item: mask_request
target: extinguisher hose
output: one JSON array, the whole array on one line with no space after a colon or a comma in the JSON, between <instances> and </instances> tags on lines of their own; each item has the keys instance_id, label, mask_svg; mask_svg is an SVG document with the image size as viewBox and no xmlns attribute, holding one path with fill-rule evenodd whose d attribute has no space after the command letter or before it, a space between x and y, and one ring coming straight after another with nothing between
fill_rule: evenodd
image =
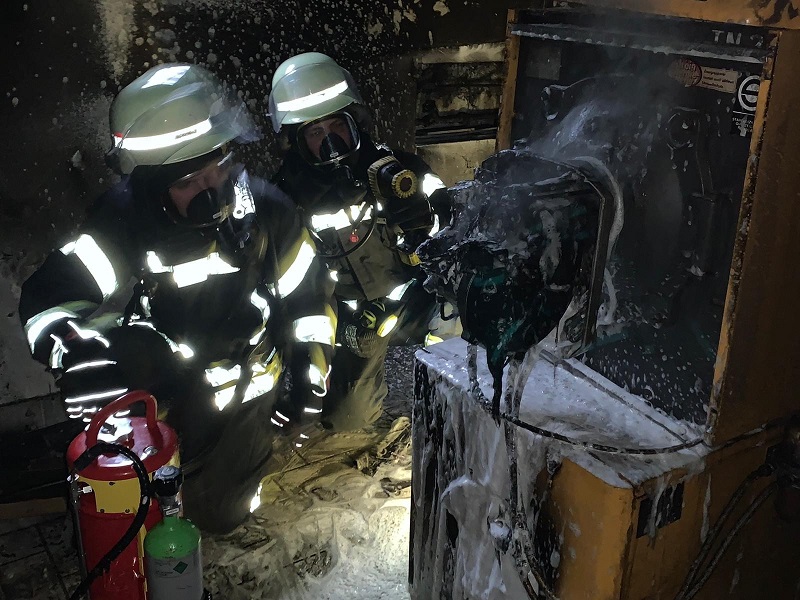
<instances>
[{"instance_id":1,"label":"extinguisher hose","mask_svg":"<svg viewBox=\"0 0 800 600\"><path fill-rule=\"evenodd\" d=\"M109 569L111 564L136 537L147 516L151 502L149 477L146 468L137 454L128 448L119 444L103 442L99 442L85 451L75 462L74 471L80 472L95 460L100 454L120 454L131 460L140 485L140 499L139 506L134 518L129 527L120 539L98 562L88 573L71 596L69 600L77 600L83 597L88 591L91 584L96 578Z\"/></svg>"}]
</instances>

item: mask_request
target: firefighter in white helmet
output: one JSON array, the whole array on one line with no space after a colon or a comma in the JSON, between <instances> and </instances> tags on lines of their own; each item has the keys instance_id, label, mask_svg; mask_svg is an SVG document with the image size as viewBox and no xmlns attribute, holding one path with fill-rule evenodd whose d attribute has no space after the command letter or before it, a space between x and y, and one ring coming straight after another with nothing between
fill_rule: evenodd
<instances>
[{"instance_id":1,"label":"firefighter in white helmet","mask_svg":"<svg viewBox=\"0 0 800 600\"><path fill-rule=\"evenodd\" d=\"M314 234L320 255L326 259L336 284L336 298L339 304L339 325L329 393L323 404L322 425L333 430L352 430L372 424L380 415L387 390L384 373L384 360L389 343L418 343L424 340L428 323L437 310L435 299L421 288L425 277L419 268L414 248L450 221L450 200L442 181L416 155L376 145L369 136L369 114L350 73L325 54L308 52L283 61L273 76L269 107L273 128L290 146L274 182L296 202L307 226Z\"/></svg>"},{"instance_id":2,"label":"firefighter in white helmet","mask_svg":"<svg viewBox=\"0 0 800 600\"><path fill-rule=\"evenodd\" d=\"M166 419L178 431L187 478L184 491L186 512L200 527L213 532L228 532L247 516L271 449L273 408L286 364L303 396L295 394L298 412L319 413L326 391L336 323L332 281L293 205L285 194L269 183L249 176L233 155L236 144L252 140L256 131L243 104L204 68L187 64L167 64L152 68L122 90L113 103L110 118L114 143L107 159L123 177L121 182L96 201L78 232L53 252L23 286L19 312L34 356L56 372L68 415L80 422L129 389L148 389L168 411ZM101 313L122 294L125 313Z\"/></svg>"}]
</instances>

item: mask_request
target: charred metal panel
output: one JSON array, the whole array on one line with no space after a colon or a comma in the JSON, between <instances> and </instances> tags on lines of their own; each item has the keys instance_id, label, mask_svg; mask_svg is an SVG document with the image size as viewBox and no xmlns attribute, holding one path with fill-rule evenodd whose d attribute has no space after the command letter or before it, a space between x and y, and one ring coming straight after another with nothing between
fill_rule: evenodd
<instances>
[{"instance_id":1,"label":"charred metal panel","mask_svg":"<svg viewBox=\"0 0 800 600\"><path fill-rule=\"evenodd\" d=\"M604 301L615 306L614 316L599 326L596 341L583 358L586 364L627 390L641 396L669 414L703 424L706 420L740 201L742 195L761 75L773 34L769 30L730 26L743 37L740 45L715 42L715 25L660 17L564 9L522 12L512 30L521 39L512 135L521 146L533 145L538 153L564 160L586 151L609 165L622 165L626 221L608 265L613 291ZM623 141L640 149L635 155L620 157Z\"/></svg>"}]
</instances>

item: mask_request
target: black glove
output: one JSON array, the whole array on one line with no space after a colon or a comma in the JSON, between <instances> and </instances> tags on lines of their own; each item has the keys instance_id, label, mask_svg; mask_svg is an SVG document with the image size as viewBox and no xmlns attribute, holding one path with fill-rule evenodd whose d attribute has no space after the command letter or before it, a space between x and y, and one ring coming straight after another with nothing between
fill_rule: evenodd
<instances>
[{"instance_id":1,"label":"black glove","mask_svg":"<svg viewBox=\"0 0 800 600\"><path fill-rule=\"evenodd\" d=\"M406 198L401 198L394 196L385 199L386 204L385 211L387 223L391 226L396 226L404 232L420 230L428 231L434 225L434 214L431 206L426 197L420 193L416 193Z\"/></svg>"},{"instance_id":2,"label":"black glove","mask_svg":"<svg viewBox=\"0 0 800 600\"><path fill-rule=\"evenodd\" d=\"M102 407L125 393L129 389L124 384L122 372L111 348L111 342L97 331L84 327L72 320L69 326L72 331L65 334L56 345L53 355L58 364L54 365L56 374L61 373L57 383L64 396L67 413L70 418L80 418L87 420Z\"/></svg>"},{"instance_id":3,"label":"black glove","mask_svg":"<svg viewBox=\"0 0 800 600\"><path fill-rule=\"evenodd\" d=\"M391 328L396 321L396 317L385 300L378 299L362 302L355 311L345 310L339 312L339 324L337 328L337 342L346 347L357 356L364 358L370 358L382 350L385 346L383 339L391 332Z\"/></svg>"},{"instance_id":4,"label":"black glove","mask_svg":"<svg viewBox=\"0 0 800 600\"><path fill-rule=\"evenodd\" d=\"M33 358L53 369L59 369L61 365L61 357L73 346L82 345L87 337L92 336L90 327L82 326L83 322L75 313L56 307L32 319L26 326Z\"/></svg>"},{"instance_id":5,"label":"black glove","mask_svg":"<svg viewBox=\"0 0 800 600\"><path fill-rule=\"evenodd\" d=\"M166 386L177 372L178 363L164 338L153 329L141 326L124 326L109 330L106 336L81 334L65 342L66 350L61 359L60 378L56 381L64 396L68 417L87 420L101 408L131 389L143 389L153 391Z\"/></svg>"},{"instance_id":6,"label":"black glove","mask_svg":"<svg viewBox=\"0 0 800 600\"><path fill-rule=\"evenodd\" d=\"M434 213L438 217L440 230L449 225L452 219L452 215L453 201L448 188L438 188L428 196L428 200Z\"/></svg>"}]
</instances>

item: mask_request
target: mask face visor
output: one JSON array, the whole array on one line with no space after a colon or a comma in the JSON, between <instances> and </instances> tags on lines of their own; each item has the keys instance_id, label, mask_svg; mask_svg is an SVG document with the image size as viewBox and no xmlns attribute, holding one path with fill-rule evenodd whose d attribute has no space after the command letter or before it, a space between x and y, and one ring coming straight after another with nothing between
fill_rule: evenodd
<instances>
[{"instance_id":1,"label":"mask face visor","mask_svg":"<svg viewBox=\"0 0 800 600\"><path fill-rule=\"evenodd\" d=\"M352 155L360 146L360 138L357 125L352 117L347 113L337 113L303 124L297 131L297 145L301 154L308 163L317 166L335 164Z\"/></svg>"},{"instance_id":2,"label":"mask face visor","mask_svg":"<svg viewBox=\"0 0 800 600\"><path fill-rule=\"evenodd\" d=\"M176 224L196 228L208 227L221 223L230 214L235 197L231 175L234 164L233 153L229 152L220 159L208 163L196 170L184 175L170 184L164 206L167 213Z\"/></svg>"}]
</instances>

